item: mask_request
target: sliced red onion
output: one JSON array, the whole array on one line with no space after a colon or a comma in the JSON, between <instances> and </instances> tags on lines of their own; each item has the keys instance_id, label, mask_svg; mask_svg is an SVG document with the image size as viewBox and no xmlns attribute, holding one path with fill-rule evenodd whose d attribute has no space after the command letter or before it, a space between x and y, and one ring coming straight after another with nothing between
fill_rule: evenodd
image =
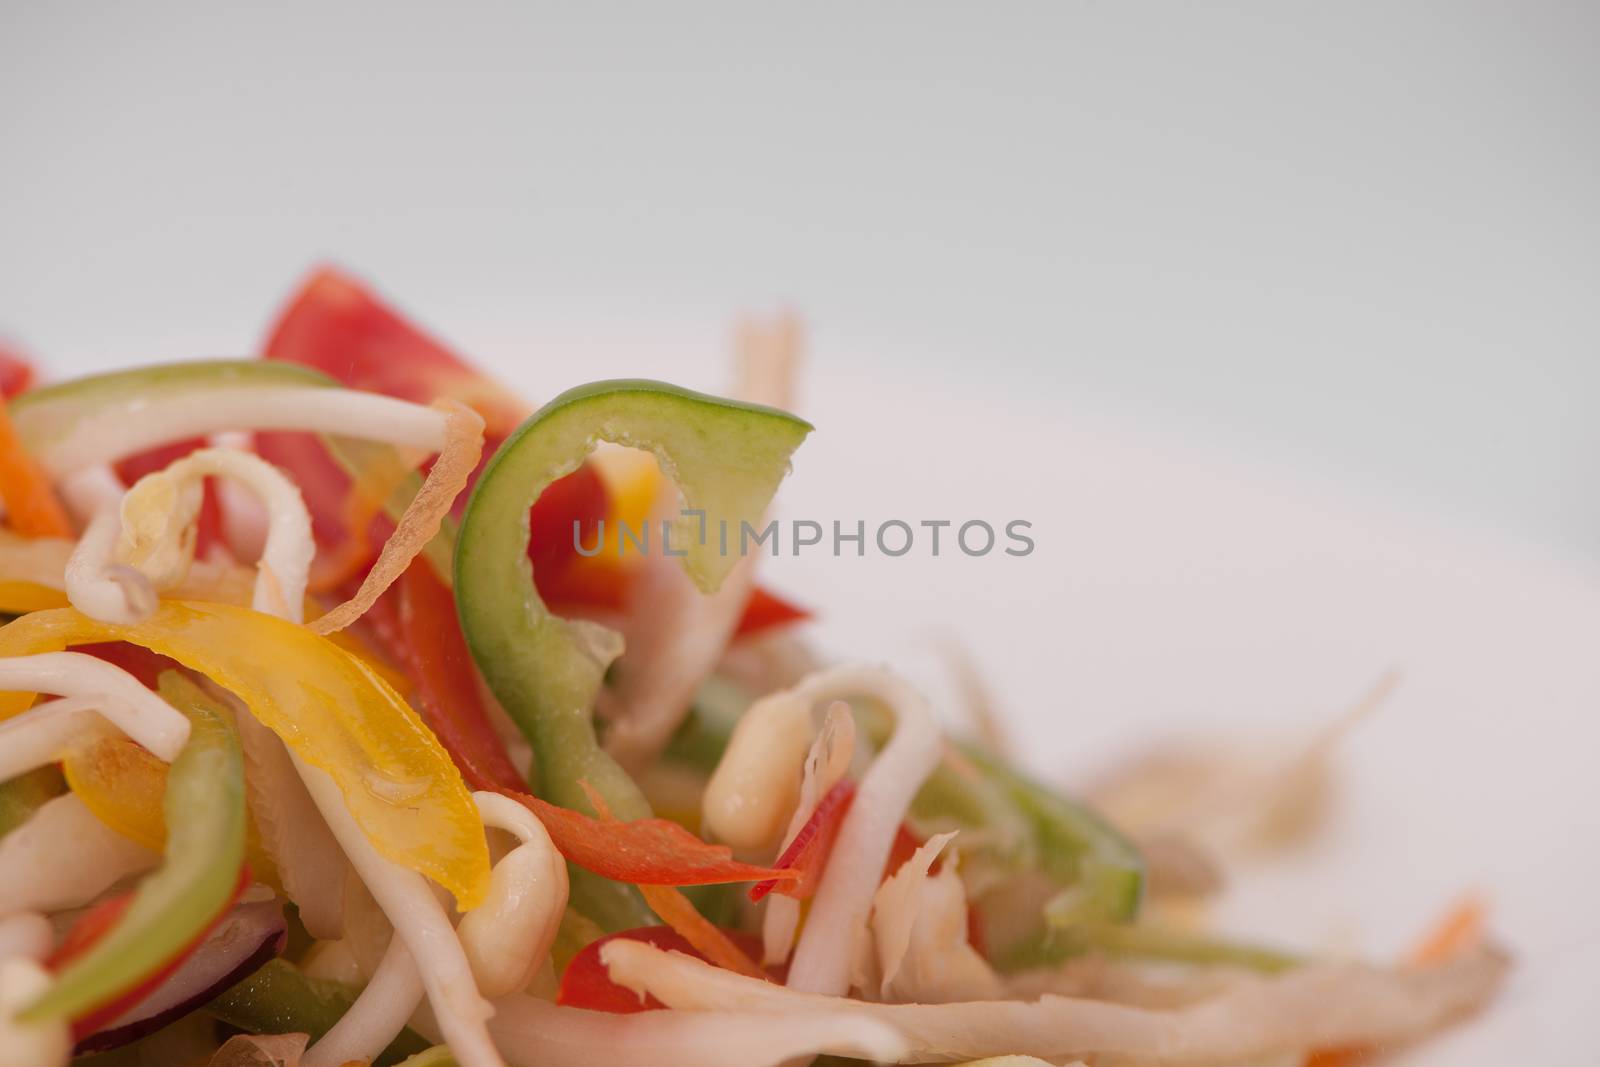
<instances>
[{"instance_id":1,"label":"sliced red onion","mask_svg":"<svg viewBox=\"0 0 1600 1067\"><path fill-rule=\"evenodd\" d=\"M282 950L287 932L280 903L275 899L237 905L216 927L195 952L152 993L105 1028L80 1040L75 1049L75 1055L104 1051L124 1045L157 1030L206 1003L265 964Z\"/></svg>"}]
</instances>

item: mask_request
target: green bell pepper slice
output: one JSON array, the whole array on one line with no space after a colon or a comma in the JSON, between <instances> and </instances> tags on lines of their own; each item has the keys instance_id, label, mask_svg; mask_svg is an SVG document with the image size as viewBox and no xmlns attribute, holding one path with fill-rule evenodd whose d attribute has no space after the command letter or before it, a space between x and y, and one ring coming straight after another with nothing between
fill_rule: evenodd
<instances>
[{"instance_id":1,"label":"green bell pepper slice","mask_svg":"<svg viewBox=\"0 0 1600 1067\"><path fill-rule=\"evenodd\" d=\"M962 753L991 780L1001 787L1032 825L1040 870L1068 887L1047 906L1047 919L1055 926L1097 921L1126 922L1136 917L1143 897L1144 861L1132 843L1090 808L1070 800L1024 777L978 746L963 746Z\"/></svg>"},{"instance_id":2,"label":"green bell pepper slice","mask_svg":"<svg viewBox=\"0 0 1600 1067\"><path fill-rule=\"evenodd\" d=\"M1303 958L1271 947L1136 923L1127 924L1092 922L1070 926L1046 926L1043 930L1003 950L995 965L1004 973L1057 966L1069 959L1093 950L1110 956L1200 966L1229 966L1271 975L1303 965Z\"/></svg>"},{"instance_id":3,"label":"green bell pepper slice","mask_svg":"<svg viewBox=\"0 0 1600 1067\"><path fill-rule=\"evenodd\" d=\"M655 381L619 380L594 383L565 392L528 418L496 451L474 489L460 527L455 555L455 591L461 625L474 659L495 696L531 742L538 761L538 786L545 798L567 807L594 812L581 782L597 791L616 817L626 820L649 817L648 803L628 775L599 747L591 717L593 704L618 643L614 634L590 623L567 621L551 614L537 595L527 551L530 507L548 485L576 469L599 440L650 450L679 487L687 509L704 509L704 525L685 517L673 524L671 539L690 577L703 590L714 591L738 559L717 546L722 522L737 542L742 523L757 523L789 468L790 456L813 427L780 410L715 398Z\"/></svg>"},{"instance_id":4,"label":"green bell pepper slice","mask_svg":"<svg viewBox=\"0 0 1600 1067\"><path fill-rule=\"evenodd\" d=\"M64 779L58 767L53 765L39 768L0 784L0 838L24 824L42 805L65 791Z\"/></svg>"},{"instance_id":5,"label":"green bell pepper slice","mask_svg":"<svg viewBox=\"0 0 1600 1067\"><path fill-rule=\"evenodd\" d=\"M19 1016L27 1022L81 1017L126 993L195 943L234 897L244 859L246 828L244 769L240 745L222 709L195 684L173 670L160 675L159 694L191 720L190 736L170 768L163 806L168 833L162 865L141 882L125 913L103 938L66 966L50 989Z\"/></svg>"}]
</instances>

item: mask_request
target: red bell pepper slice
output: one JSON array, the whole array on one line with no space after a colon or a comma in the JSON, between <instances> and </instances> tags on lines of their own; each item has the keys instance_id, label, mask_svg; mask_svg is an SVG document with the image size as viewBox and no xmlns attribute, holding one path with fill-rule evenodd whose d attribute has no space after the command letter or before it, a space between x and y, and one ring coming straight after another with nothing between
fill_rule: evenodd
<instances>
[{"instance_id":1,"label":"red bell pepper slice","mask_svg":"<svg viewBox=\"0 0 1600 1067\"><path fill-rule=\"evenodd\" d=\"M843 820L854 800L856 784L847 777L835 784L818 804L799 832L773 865L776 869L799 871L799 878L782 888L776 880L766 880L752 887L748 895L751 902L757 902L774 890L803 900L813 895L827 861Z\"/></svg>"},{"instance_id":2,"label":"red bell pepper slice","mask_svg":"<svg viewBox=\"0 0 1600 1067\"><path fill-rule=\"evenodd\" d=\"M0 343L0 395L9 400L31 387L36 377L35 367L17 349Z\"/></svg>"},{"instance_id":3,"label":"red bell pepper slice","mask_svg":"<svg viewBox=\"0 0 1600 1067\"><path fill-rule=\"evenodd\" d=\"M168 670L181 669L181 665L170 658L138 645L118 641L78 646L74 651L86 653L122 669L133 676L147 688L157 689L160 674Z\"/></svg>"},{"instance_id":4,"label":"red bell pepper slice","mask_svg":"<svg viewBox=\"0 0 1600 1067\"><path fill-rule=\"evenodd\" d=\"M782 626L808 620L812 617L810 612L757 585L753 591L733 635L735 639L747 637Z\"/></svg>"},{"instance_id":5,"label":"red bell pepper slice","mask_svg":"<svg viewBox=\"0 0 1600 1067\"><path fill-rule=\"evenodd\" d=\"M710 844L678 824L662 818L607 822L532 796L496 734L481 699L476 671L460 630L452 594L426 564L416 560L397 583L398 603L371 612L379 638L414 684L418 710L474 789L496 790L515 799L538 814L561 854L581 867L620 882L677 886L768 879L793 879L797 873L738 862L727 847Z\"/></svg>"},{"instance_id":6,"label":"red bell pepper slice","mask_svg":"<svg viewBox=\"0 0 1600 1067\"><path fill-rule=\"evenodd\" d=\"M485 376L395 312L356 280L330 267L314 271L286 306L264 346L264 358L298 363L318 369L346 385L424 404L443 398L457 399L477 409L486 419L483 463L529 411L511 392ZM578 568L571 523L578 520L586 543L592 543L609 504L603 482L593 467L586 465L550 486L530 512L530 553L541 594L551 603L619 607L622 599L614 583L597 582L591 568ZM306 435L267 433L257 435L257 453L290 472L305 496L319 544L337 546L349 536L344 524L352 482L316 439ZM387 522L379 519L367 539L375 547L389 534ZM456 502L457 515L466 503L465 493Z\"/></svg>"},{"instance_id":7,"label":"red bell pepper slice","mask_svg":"<svg viewBox=\"0 0 1600 1067\"><path fill-rule=\"evenodd\" d=\"M624 931L597 939L584 947L572 958L562 976L556 999L558 1005L622 1014L664 1009L665 1005L652 996L641 997L611 980L607 969L600 959L601 948L611 940L622 939L644 942L664 950L680 952L704 959L683 936L669 927L653 926ZM746 932L723 931L743 951L753 959L760 959L762 946L759 938ZM769 976L780 983L784 980L786 967L766 968Z\"/></svg>"},{"instance_id":8,"label":"red bell pepper slice","mask_svg":"<svg viewBox=\"0 0 1600 1067\"><path fill-rule=\"evenodd\" d=\"M106 1027L142 1001L171 976L206 940L215 928L227 915L251 881L249 866L242 866L238 881L231 897L212 919L189 943L125 992L72 1021L72 1037L77 1041ZM90 949L114 929L133 900L134 892L128 891L106 899L78 918L45 963L53 971L59 971Z\"/></svg>"},{"instance_id":9,"label":"red bell pepper slice","mask_svg":"<svg viewBox=\"0 0 1600 1067\"><path fill-rule=\"evenodd\" d=\"M355 278L325 266L313 272L288 303L266 340L263 357L310 365L349 386L426 404L445 396L468 403L486 417L484 463L529 411L512 394L401 316ZM572 524L577 521L583 544L596 543L598 522L607 516L609 501L604 482L591 463L547 487L530 512L529 553L539 594L558 614L581 608L624 608L632 570L624 566L603 566L577 555ZM258 433L257 452L289 472L303 490L319 544L335 547L346 539L345 518L351 487L349 478L314 438L305 435ZM809 617L804 610L758 587L734 633L742 638ZM390 528L381 518L369 533L368 544L379 545ZM458 516L466 501L465 493L455 504Z\"/></svg>"}]
</instances>

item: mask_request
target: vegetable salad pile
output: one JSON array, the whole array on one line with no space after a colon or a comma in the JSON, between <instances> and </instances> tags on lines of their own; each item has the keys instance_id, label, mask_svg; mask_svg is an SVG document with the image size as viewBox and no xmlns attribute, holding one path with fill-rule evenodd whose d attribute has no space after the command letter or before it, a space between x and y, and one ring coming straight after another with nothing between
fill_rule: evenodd
<instances>
[{"instance_id":1,"label":"vegetable salad pile","mask_svg":"<svg viewBox=\"0 0 1600 1067\"><path fill-rule=\"evenodd\" d=\"M821 662L804 641L806 610L756 585L754 564L681 526L676 544L588 554L605 530L661 518L758 526L812 426L788 412L800 333L789 318L741 328L736 400L643 380L582 384L533 411L333 269L310 277L275 325L260 359L147 366L43 386L18 356L0 357L0 499L0 965L0 1067L162 1064L656 1065L702 1067L828 1062L1346 1063L1422 1037L1486 1004L1506 967L1469 901L1409 959L1392 966L1313 959L1209 935L1198 918L1226 850L1168 817L1201 794L1208 770L1190 766L1174 791L1171 767L1133 769L1089 806L1021 775L993 739L948 737L920 691L882 666ZM1205 822L1283 806L1273 784Z\"/></svg>"}]
</instances>

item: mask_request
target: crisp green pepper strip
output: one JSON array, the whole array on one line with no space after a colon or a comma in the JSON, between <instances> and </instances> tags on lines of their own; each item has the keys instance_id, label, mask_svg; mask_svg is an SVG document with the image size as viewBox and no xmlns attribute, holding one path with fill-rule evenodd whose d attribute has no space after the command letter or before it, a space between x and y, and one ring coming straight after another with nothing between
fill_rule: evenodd
<instances>
[{"instance_id":1,"label":"crisp green pepper strip","mask_svg":"<svg viewBox=\"0 0 1600 1067\"><path fill-rule=\"evenodd\" d=\"M1085 928L1084 939L1089 947L1114 955L1162 960L1202 965L1232 965L1270 974L1279 973L1302 965L1303 959L1273 948L1138 924L1096 924Z\"/></svg>"},{"instance_id":2,"label":"crisp green pepper strip","mask_svg":"<svg viewBox=\"0 0 1600 1067\"><path fill-rule=\"evenodd\" d=\"M162 866L142 881L125 913L104 937L64 969L50 989L20 1015L26 1022L79 1017L125 993L197 940L233 898L244 856L246 817L242 753L234 733L217 704L184 676L172 670L160 675L160 696L190 718L191 733L168 773L164 810L168 834Z\"/></svg>"},{"instance_id":3,"label":"crisp green pepper strip","mask_svg":"<svg viewBox=\"0 0 1600 1067\"><path fill-rule=\"evenodd\" d=\"M1003 972L1056 966L1066 960L1092 950L1115 956L1206 966L1230 965L1272 975L1304 964L1302 958L1272 948L1139 924L1116 924L1100 922L1064 927L1050 927L1002 952L996 966Z\"/></svg>"},{"instance_id":4,"label":"crisp green pepper strip","mask_svg":"<svg viewBox=\"0 0 1600 1067\"><path fill-rule=\"evenodd\" d=\"M226 1023L252 1034L307 1033L313 1043L326 1035L355 1002L361 988L335 981L310 978L286 960L274 959L211 1002L204 1010ZM428 1042L409 1029L403 1030L374 1062L374 1067L387 1067L428 1049Z\"/></svg>"},{"instance_id":5,"label":"crisp green pepper strip","mask_svg":"<svg viewBox=\"0 0 1600 1067\"><path fill-rule=\"evenodd\" d=\"M686 766L707 775L714 772L724 753L738 720L752 703L753 698L738 685L725 679L714 676L704 682L697 693L690 711L663 751L663 758Z\"/></svg>"},{"instance_id":6,"label":"crisp green pepper strip","mask_svg":"<svg viewBox=\"0 0 1600 1067\"><path fill-rule=\"evenodd\" d=\"M440 1045L428 1049L406 1059L397 1067L458 1067L457 1062L447 1046Z\"/></svg>"},{"instance_id":7,"label":"crisp green pepper strip","mask_svg":"<svg viewBox=\"0 0 1600 1067\"><path fill-rule=\"evenodd\" d=\"M1029 780L976 746L963 746L963 754L1006 791L1033 826L1041 871L1070 887L1051 907L1050 921L1058 925L1089 921L1128 921L1136 917L1141 902L1144 880L1144 863L1136 848L1095 812Z\"/></svg>"},{"instance_id":8,"label":"crisp green pepper strip","mask_svg":"<svg viewBox=\"0 0 1600 1067\"><path fill-rule=\"evenodd\" d=\"M455 560L455 593L463 630L477 665L497 698L532 744L538 760L540 790L547 799L567 807L594 812L581 782L596 790L618 819L647 818L649 806L629 776L598 746L591 717L593 703L617 644L615 635L591 624L573 623L550 614L536 592L527 551L530 507L547 485L575 470L600 440L651 450L676 482L689 509L704 509L704 528L691 516L673 524L672 547L699 588L714 591L737 560L736 551L719 551L721 523L727 523L730 544L737 545L742 523L757 524L811 425L782 411L714 398L657 382L608 380L567 391L532 415L498 449L475 486L459 531Z\"/></svg>"},{"instance_id":9,"label":"crisp green pepper strip","mask_svg":"<svg viewBox=\"0 0 1600 1067\"><path fill-rule=\"evenodd\" d=\"M44 803L64 792L65 784L60 770L54 766L39 768L0 784L0 838L25 823Z\"/></svg>"}]
</instances>

